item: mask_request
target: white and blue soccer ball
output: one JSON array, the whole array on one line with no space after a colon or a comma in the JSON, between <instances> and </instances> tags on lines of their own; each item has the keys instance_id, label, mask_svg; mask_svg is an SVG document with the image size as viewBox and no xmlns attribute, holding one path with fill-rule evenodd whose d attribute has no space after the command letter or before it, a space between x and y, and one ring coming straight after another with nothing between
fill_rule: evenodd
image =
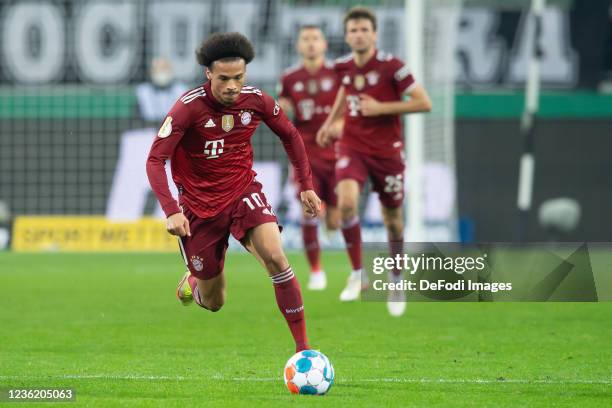
<instances>
[{"instance_id":1,"label":"white and blue soccer ball","mask_svg":"<svg viewBox=\"0 0 612 408\"><path fill-rule=\"evenodd\" d=\"M295 354L287 361L284 371L284 377L285 383L290 392L296 394L325 395L334 383L334 370L332 365L328 358L322 353L314 350L305 350Z\"/></svg>"}]
</instances>

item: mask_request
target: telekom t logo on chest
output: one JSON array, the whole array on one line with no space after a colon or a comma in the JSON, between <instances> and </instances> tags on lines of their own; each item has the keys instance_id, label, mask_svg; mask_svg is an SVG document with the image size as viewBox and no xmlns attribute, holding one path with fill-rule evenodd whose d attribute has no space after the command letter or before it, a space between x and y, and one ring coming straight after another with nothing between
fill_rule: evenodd
<instances>
[{"instance_id":1,"label":"telekom t logo on chest","mask_svg":"<svg viewBox=\"0 0 612 408\"><path fill-rule=\"evenodd\" d=\"M360 100L359 96L355 95L347 95L346 99L347 101L349 111L349 115L354 117L358 116L358 113L360 109Z\"/></svg>"},{"instance_id":2,"label":"telekom t logo on chest","mask_svg":"<svg viewBox=\"0 0 612 408\"><path fill-rule=\"evenodd\" d=\"M204 154L208 156L206 159L218 158L223 152L224 143L224 139L220 139L218 140L206 141L204 148Z\"/></svg>"}]
</instances>

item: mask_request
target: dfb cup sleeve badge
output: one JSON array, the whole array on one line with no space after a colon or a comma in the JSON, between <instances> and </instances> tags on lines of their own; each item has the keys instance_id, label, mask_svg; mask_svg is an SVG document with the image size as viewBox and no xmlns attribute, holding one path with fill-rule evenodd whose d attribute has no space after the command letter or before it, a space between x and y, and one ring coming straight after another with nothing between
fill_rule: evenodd
<instances>
[{"instance_id":1,"label":"dfb cup sleeve badge","mask_svg":"<svg viewBox=\"0 0 612 408\"><path fill-rule=\"evenodd\" d=\"M172 132L172 122L173 118L170 116L168 116L163 123L158 132L158 137L163 138L165 138L169 136Z\"/></svg>"},{"instance_id":2,"label":"dfb cup sleeve badge","mask_svg":"<svg viewBox=\"0 0 612 408\"><path fill-rule=\"evenodd\" d=\"M203 259L198 256L192 256L191 258L191 262L194 269L199 272L200 271L202 271L204 266L203 263Z\"/></svg>"},{"instance_id":3,"label":"dfb cup sleeve badge","mask_svg":"<svg viewBox=\"0 0 612 408\"><path fill-rule=\"evenodd\" d=\"M234 126L234 116L232 115L223 115L222 118L222 129L226 132L228 132L232 130Z\"/></svg>"}]
</instances>

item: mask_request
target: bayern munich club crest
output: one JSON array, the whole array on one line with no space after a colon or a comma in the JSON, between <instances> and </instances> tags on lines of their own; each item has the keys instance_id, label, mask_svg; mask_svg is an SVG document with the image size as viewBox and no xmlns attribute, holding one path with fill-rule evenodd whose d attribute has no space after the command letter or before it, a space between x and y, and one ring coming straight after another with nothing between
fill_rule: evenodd
<instances>
[{"instance_id":1,"label":"bayern munich club crest","mask_svg":"<svg viewBox=\"0 0 612 408\"><path fill-rule=\"evenodd\" d=\"M202 271L203 269L203 259L198 256L193 256L191 257L191 261L193 268L197 271Z\"/></svg>"},{"instance_id":2,"label":"bayern munich club crest","mask_svg":"<svg viewBox=\"0 0 612 408\"><path fill-rule=\"evenodd\" d=\"M250 123L252 119L252 115L251 113L247 111L243 111L240 117L242 125L246 126Z\"/></svg>"},{"instance_id":3,"label":"bayern munich club crest","mask_svg":"<svg viewBox=\"0 0 612 408\"><path fill-rule=\"evenodd\" d=\"M329 78L325 78L321 80L321 90L325 92L326 92L330 91L333 87L334 83L333 79Z\"/></svg>"},{"instance_id":4,"label":"bayern munich club crest","mask_svg":"<svg viewBox=\"0 0 612 408\"><path fill-rule=\"evenodd\" d=\"M377 85L377 84L379 81L380 75L375 71L369 71L365 76L367 80L368 85L373 86Z\"/></svg>"}]
</instances>

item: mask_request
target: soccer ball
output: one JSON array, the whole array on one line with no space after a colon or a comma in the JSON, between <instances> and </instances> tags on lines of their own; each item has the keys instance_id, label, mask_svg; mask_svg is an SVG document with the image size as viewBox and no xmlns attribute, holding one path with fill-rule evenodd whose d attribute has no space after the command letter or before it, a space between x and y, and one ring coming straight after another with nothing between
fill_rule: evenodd
<instances>
[{"instance_id":1,"label":"soccer ball","mask_svg":"<svg viewBox=\"0 0 612 408\"><path fill-rule=\"evenodd\" d=\"M313 350L304 350L293 355L285 365L284 374L285 383L290 392L296 394L300 394L323 395L327 393L333 384L334 380L334 369L328 358L323 353Z\"/></svg>"}]
</instances>

